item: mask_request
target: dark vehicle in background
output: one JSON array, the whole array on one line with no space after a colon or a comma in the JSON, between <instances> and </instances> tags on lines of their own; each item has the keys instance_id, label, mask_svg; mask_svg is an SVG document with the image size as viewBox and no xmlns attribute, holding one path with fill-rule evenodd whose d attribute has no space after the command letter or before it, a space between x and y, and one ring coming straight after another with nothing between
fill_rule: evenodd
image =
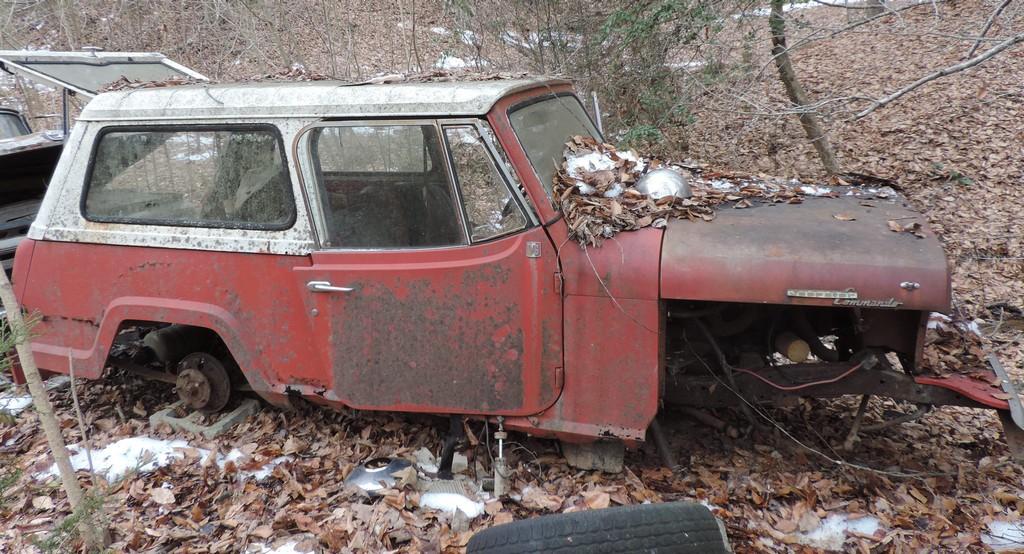
<instances>
[{"instance_id":1,"label":"dark vehicle in background","mask_svg":"<svg viewBox=\"0 0 1024 554\"><path fill-rule=\"evenodd\" d=\"M0 258L4 271L10 273L16 248L27 232L38 210L48 182L63 148L64 134L59 131L32 132L27 120L21 112L10 108L0 108Z\"/></svg>"}]
</instances>

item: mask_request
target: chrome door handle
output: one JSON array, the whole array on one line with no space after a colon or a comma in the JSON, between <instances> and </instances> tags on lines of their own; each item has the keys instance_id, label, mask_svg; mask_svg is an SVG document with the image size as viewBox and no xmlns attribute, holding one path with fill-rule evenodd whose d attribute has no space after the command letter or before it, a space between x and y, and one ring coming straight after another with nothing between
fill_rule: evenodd
<instances>
[{"instance_id":1,"label":"chrome door handle","mask_svg":"<svg viewBox=\"0 0 1024 554\"><path fill-rule=\"evenodd\" d=\"M307 283L307 289L313 292L350 292L354 290L354 288L348 287L333 286L329 281L311 281Z\"/></svg>"}]
</instances>

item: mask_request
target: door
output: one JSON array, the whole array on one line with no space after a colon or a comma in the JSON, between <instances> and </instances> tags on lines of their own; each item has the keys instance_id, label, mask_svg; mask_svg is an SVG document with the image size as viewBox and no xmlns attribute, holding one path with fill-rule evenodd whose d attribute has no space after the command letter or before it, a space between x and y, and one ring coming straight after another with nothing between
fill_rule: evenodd
<instances>
[{"instance_id":1,"label":"door","mask_svg":"<svg viewBox=\"0 0 1024 554\"><path fill-rule=\"evenodd\" d=\"M311 267L295 269L312 309L314 340L322 347L334 381L327 395L354 408L441 413L487 413L522 415L539 412L553 403L561 390L561 300L555 289L556 252L493 154L494 145L481 137L481 121L446 125L423 120L399 122L351 122L325 125L309 130L302 140L315 185L311 193L320 221L321 248L313 254Z\"/></svg>"}]
</instances>

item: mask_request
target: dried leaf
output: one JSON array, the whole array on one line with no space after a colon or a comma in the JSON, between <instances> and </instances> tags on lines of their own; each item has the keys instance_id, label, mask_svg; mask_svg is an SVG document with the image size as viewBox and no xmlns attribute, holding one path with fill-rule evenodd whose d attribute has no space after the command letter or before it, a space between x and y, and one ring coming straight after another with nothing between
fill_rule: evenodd
<instances>
[{"instance_id":1,"label":"dried leaf","mask_svg":"<svg viewBox=\"0 0 1024 554\"><path fill-rule=\"evenodd\" d=\"M173 493L169 488L157 487L150 490L150 498L158 504L165 505L169 505L175 503L175 497Z\"/></svg>"}]
</instances>

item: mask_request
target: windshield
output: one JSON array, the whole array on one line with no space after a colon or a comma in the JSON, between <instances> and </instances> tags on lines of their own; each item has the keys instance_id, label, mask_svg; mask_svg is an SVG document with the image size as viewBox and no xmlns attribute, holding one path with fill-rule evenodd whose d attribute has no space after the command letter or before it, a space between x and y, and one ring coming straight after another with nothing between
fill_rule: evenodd
<instances>
[{"instance_id":1,"label":"windshield","mask_svg":"<svg viewBox=\"0 0 1024 554\"><path fill-rule=\"evenodd\" d=\"M600 135L577 98L571 95L561 95L530 103L514 110L509 114L511 125L526 153L538 178L549 198L553 200L553 180L557 170L561 166L565 144L574 136L579 135L592 137L600 139Z\"/></svg>"},{"instance_id":2,"label":"windshield","mask_svg":"<svg viewBox=\"0 0 1024 554\"><path fill-rule=\"evenodd\" d=\"M25 127L24 123L20 117L14 114L8 113L0 113L0 139L5 139L28 134L29 130Z\"/></svg>"}]
</instances>

